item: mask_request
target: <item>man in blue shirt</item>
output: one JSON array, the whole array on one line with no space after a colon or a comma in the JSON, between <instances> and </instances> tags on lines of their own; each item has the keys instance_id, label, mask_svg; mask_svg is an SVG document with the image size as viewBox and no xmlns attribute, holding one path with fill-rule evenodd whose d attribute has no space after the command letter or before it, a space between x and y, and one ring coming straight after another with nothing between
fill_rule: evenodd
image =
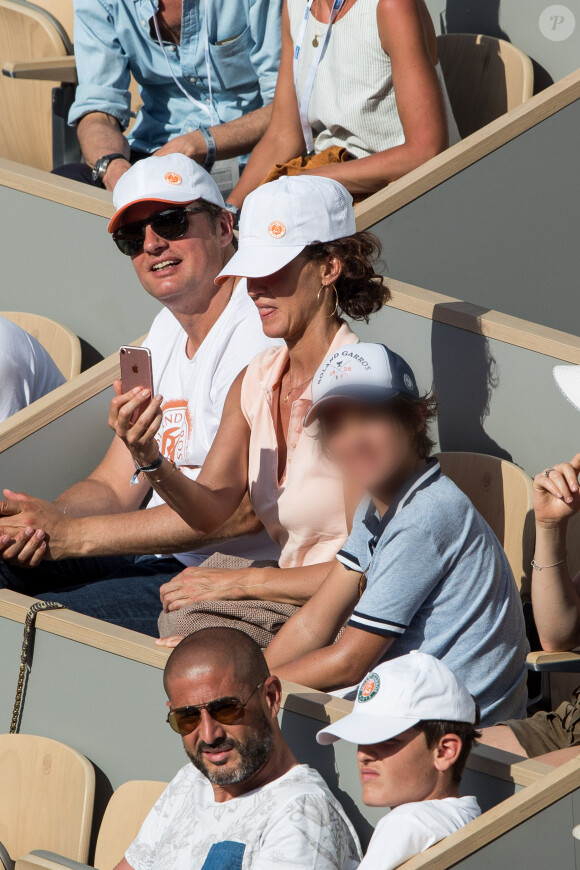
<instances>
[{"instance_id":1,"label":"man in blue shirt","mask_svg":"<svg viewBox=\"0 0 580 870\"><path fill-rule=\"evenodd\" d=\"M266 653L270 666L285 680L328 691L352 686L379 663L418 650L438 658L462 678L481 708L484 725L504 719L504 710L513 710L512 718L525 715L527 696L525 658L528 649L520 597L507 559L494 533L466 496L441 471L438 460L429 457L433 445L426 426L435 413L433 397L420 397L413 372L402 358L382 345L361 343L342 347L321 366L312 381L313 405L305 420L306 427L318 418L323 447L349 482L368 492L354 518L351 534L337 557L338 562L316 594L293 616L274 639ZM338 642L333 642L348 618L348 623Z\"/></svg>"},{"instance_id":2,"label":"man in blue shirt","mask_svg":"<svg viewBox=\"0 0 580 870\"><path fill-rule=\"evenodd\" d=\"M56 169L57 174L113 189L118 179L136 160L155 152L159 156L181 151L211 171L214 161L244 156L250 152L268 126L279 65L281 0L83 0L75 0L75 52L79 83L68 122L77 125L78 138L86 164L74 164ZM143 104L128 137L123 135L130 122L131 99L129 89L131 74L138 83Z\"/></svg>"}]
</instances>

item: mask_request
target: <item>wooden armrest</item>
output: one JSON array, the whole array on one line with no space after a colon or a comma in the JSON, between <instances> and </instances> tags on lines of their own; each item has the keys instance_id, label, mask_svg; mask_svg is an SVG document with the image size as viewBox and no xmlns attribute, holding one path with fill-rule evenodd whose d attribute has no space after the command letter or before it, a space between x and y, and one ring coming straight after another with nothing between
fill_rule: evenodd
<instances>
[{"instance_id":1,"label":"wooden armrest","mask_svg":"<svg viewBox=\"0 0 580 870\"><path fill-rule=\"evenodd\" d=\"M77 83L76 62L73 55L65 57L49 58L30 61L13 61L5 63L2 69L4 75L12 78L42 80Z\"/></svg>"},{"instance_id":2,"label":"wooden armrest","mask_svg":"<svg viewBox=\"0 0 580 870\"><path fill-rule=\"evenodd\" d=\"M550 672L573 673L580 672L580 654L573 652L559 652L551 653L543 651L536 651L529 654L526 661L527 668L532 671L539 672Z\"/></svg>"},{"instance_id":3,"label":"wooden armrest","mask_svg":"<svg viewBox=\"0 0 580 870\"><path fill-rule=\"evenodd\" d=\"M94 870L90 866L77 862L49 852L39 851L35 851L23 856L16 860L13 870Z\"/></svg>"}]
</instances>

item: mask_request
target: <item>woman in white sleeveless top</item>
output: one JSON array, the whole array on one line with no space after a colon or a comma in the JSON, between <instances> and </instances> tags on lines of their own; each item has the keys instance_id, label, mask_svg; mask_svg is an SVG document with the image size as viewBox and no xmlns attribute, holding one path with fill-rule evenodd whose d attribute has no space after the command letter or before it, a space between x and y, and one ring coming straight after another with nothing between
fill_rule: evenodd
<instances>
[{"instance_id":1,"label":"woman in white sleeveless top","mask_svg":"<svg viewBox=\"0 0 580 870\"><path fill-rule=\"evenodd\" d=\"M423 0L285 0L282 21L282 55L272 117L268 130L254 150L241 179L228 199L240 208L246 195L261 183L283 174L311 173L334 178L344 184L358 201L425 162L459 139L437 58L437 43L432 21Z\"/></svg>"}]
</instances>

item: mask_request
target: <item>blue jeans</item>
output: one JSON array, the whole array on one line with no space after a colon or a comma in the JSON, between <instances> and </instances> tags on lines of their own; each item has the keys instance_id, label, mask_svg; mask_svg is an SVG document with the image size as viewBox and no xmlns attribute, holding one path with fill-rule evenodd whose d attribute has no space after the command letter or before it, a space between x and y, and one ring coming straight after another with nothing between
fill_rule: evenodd
<instances>
[{"instance_id":1,"label":"blue jeans","mask_svg":"<svg viewBox=\"0 0 580 870\"><path fill-rule=\"evenodd\" d=\"M71 610L151 636L158 637L157 622L161 609L159 593L160 587L184 569L183 564L173 557L106 557L45 562L35 569L19 569L0 559L0 589L5 588L43 600L59 602Z\"/></svg>"}]
</instances>

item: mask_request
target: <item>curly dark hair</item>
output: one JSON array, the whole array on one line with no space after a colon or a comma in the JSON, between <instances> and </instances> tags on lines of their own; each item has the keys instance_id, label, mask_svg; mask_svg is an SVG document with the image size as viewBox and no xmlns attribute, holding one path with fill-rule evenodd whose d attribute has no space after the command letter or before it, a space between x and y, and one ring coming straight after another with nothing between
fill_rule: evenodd
<instances>
[{"instance_id":1,"label":"curly dark hair","mask_svg":"<svg viewBox=\"0 0 580 870\"><path fill-rule=\"evenodd\" d=\"M340 260L343 270L335 283L340 311L352 319L368 321L370 315L379 311L390 299L391 295L383 277L375 269L384 267L381 261L382 246L378 238L366 231L348 237L327 242L316 242L309 245L303 250L308 261L321 264L332 258Z\"/></svg>"}]
</instances>

